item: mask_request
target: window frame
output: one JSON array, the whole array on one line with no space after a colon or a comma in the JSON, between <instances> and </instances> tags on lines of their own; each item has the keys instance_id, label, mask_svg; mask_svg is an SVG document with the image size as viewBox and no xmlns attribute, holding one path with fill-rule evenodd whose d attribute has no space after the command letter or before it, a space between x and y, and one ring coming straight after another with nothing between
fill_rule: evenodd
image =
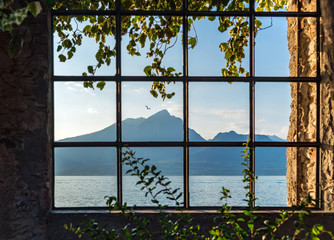
<instances>
[{"instance_id":1,"label":"window frame","mask_svg":"<svg viewBox=\"0 0 334 240\"><path fill-rule=\"evenodd\" d=\"M320 87L321 80L320 71L320 5L319 0L315 0L317 7L316 12L255 12L255 0L249 0L249 11L233 11L229 12L217 11L188 11L187 0L182 0L182 9L173 11L144 11L140 10L130 11L121 9L121 0L116 0L114 10L51 10L51 64L51 87L52 109L51 113L52 155L52 209L106 209L106 207L55 207L55 187L54 154L56 147L116 147L117 163L117 201L122 204L122 148L127 147L178 147L183 148L183 193L184 209L218 209L218 207L204 206L191 206L189 191L189 147L243 147L243 142L193 142L189 140L189 82L243 82L249 84L249 133L251 140L249 144L250 154L251 170L255 170L255 151L257 147L312 147L316 149L316 198L320 200L315 208L321 208L320 165ZM249 43L249 77L239 77L189 76L188 67L188 31L183 31L183 74L179 77L166 77L126 76L122 75L121 52L121 16L156 16L160 15L171 16L183 16L183 29L188 29L188 17L197 16L243 16L248 17L250 30ZM116 48L116 74L112 76L64 76L54 75L53 40L53 18L59 16L78 16L80 15L107 15L116 17L116 32L115 36ZM115 82L116 86L116 141L94 142L58 142L54 140L54 91L53 86L55 82L63 82L70 81L81 82L85 80ZM254 21L256 17L293 17L297 18L312 17L316 19L317 37L316 42L317 60L317 75L313 77L255 77L255 33ZM122 140L122 82L150 82L155 81L174 81L183 83L183 141L173 141L135 142ZM317 91L316 96L316 142L263 142L255 140L255 84L257 83L290 83L294 82L315 83ZM259 207L259 209L282 209L290 207ZM250 191L255 194L255 183L251 182ZM137 207L137 209L151 209L155 207ZM246 208L237 206L232 209L242 209ZM298 31L301 27L298 20ZM301 9L300 2L298 9Z\"/></svg>"}]
</instances>

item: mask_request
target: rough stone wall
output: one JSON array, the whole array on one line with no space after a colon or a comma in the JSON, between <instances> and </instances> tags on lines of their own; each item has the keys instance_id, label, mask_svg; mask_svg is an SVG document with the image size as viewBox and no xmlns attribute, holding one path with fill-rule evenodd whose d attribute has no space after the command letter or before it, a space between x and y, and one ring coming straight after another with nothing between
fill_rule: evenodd
<instances>
[{"instance_id":1,"label":"rough stone wall","mask_svg":"<svg viewBox=\"0 0 334 240\"><path fill-rule=\"evenodd\" d=\"M288 35L289 49L291 57L290 62L290 75L294 77L315 77L317 73L316 42L316 18L291 18L287 18L288 26ZM291 96L292 100L291 107L290 123L288 135L288 141L295 142L316 142L316 84L312 83L291 83ZM308 194L315 198L316 180L316 148L300 148L290 147L287 151L287 175L288 205L294 205L306 198ZM290 0L288 6L288 11L316 11L316 1L300 1Z\"/></svg>"},{"instance_id":2,"label":"rough stone wall","mask_svg":"<svg viewBox=\"0 0 334 240\"><path fill-rule=\"evenodd\" d=\"M321 183L323 187L322 201L324 209L330 211L334 210L334 142L334 126L333 122L334 118L334 81L333 68L334 58L333 54L334 50L334 36L333 32L334 26L334 2L331 0L320 0L322 29L320 29L322 36L320 44L321 45L320 68L321 73L320 102L320 137L321 147L320 151L321 167ZM290 76L311 77L316 76L317 69L316 46L316 24L314 18L288 18L288 31L289 49L291 57L290 66ZM291 83L291 93L292 101L291 105L290 126L288 136L288 141L300 141L311 142L316 140L316 84L304 83ZM314 198L316 167L315 169L316 153L315 148L289 148L287 152L287 160L288 204L290 205L298 203L310 193ZM312 11L316 11L316 1L312 0L289 0L289 10Z\"/></svg>"},{"instance_id":3,"label":"rough stone wall","mask_svg":"<svg viewBox=\"0 0 334 240\"><path fill-rule=\"evenodd\" d=\"M321 90L321 122L320 129L321 127L320 137L322 145L321 146L321 157L322 171L321 180L323 187L323 195L324 209L334 211L334 1L330 0L321 0L322 21L323 26L322 37L323 41L321 52L321 73L322 77Z\"/></svg>"},{"instance_id":4,"label":"rough stone wall","mask_svg":"<svg viewBox=\"0 0 334 240\"><path fill-rule=\"evenodd\" d=\"M49 87L49 46L48 15L44 12L36 18L30 16L16 31L24 36L24 41L23 49L17 59L10 59L7 54L7 48L10 35L0 31L0 161L0 239L8 240L13 239L46 239L47 221L50 202L50 169L49 160L50 153L48 133L50 128L48 123Z\"/></svg>"}]
</instances>

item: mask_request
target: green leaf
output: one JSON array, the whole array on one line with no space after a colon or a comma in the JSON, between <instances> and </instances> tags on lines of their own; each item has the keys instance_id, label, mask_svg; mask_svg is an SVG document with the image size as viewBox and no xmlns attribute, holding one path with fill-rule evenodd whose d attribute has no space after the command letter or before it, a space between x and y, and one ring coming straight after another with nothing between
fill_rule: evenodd
<instances>
[{"instance_id":1,"label":"green leaf","mask_svg":"<svg viewBox=\"0 0 334 240\"><path fill-rule=\"evenodd\" d=\"M28 3L28 9L32 14L35 18L42 10L42 7L40 3L41 2L35 1L33 2Z\"/></svg>"},{"instance_id":2,"label":"green leaf","mask_svg":"<svg viewBox=\"0 0 334 240\"><path fill-rule=\"evenodd\" d=\"M65 62L66 61L66 57L62 54L61 53L58 57L60 61L61 62Z\"/></svg>"},{"instance_id":3,"label":"green leaf","mask_svg":"<svg viewBox=\"0 0 334 240\"><path fill-rule=\"evenodd\" d=\"M100 88L98 89L103 90L103 88L104 88L106 84L105 81L102 81L97 83L97 88Z\"/></svg>"},{"instance_id":4,"label":"green leaf","mask_svg":"<svg viewBox=\"0 0 334 240\"><path fill-rule=\"evenodd\" d=\"M87 66L88 72L92 74L94 74L94 71L93 66Z\"/></svg>"},{"instance_id":5,"label":"green leaf","mask_svg":"<svg viewBox=\"0 0 334 240\"><path fill-rule=\"evenodd\" d=\"M250 212L251 211L245 210L243 212L245 215L250 217L251 215L252 217L252 213Z\"/></svg>"},{"instance_id":6,"label":"green leaf","mask_svg":"<svg viewBox=\"0 0 334 240\"><path fill-rule=\"evenodd\" d=\"M151 72L152 66L146 66L144 69L145 74L148 76L152 75L151 74Z\"/></svg>"},{"instance_id":7,"label":"green leaf","mask_svg":"<svg viewBox=\"0 0 334 240\"><path fill-rule=\"evenodd\" d=\"M208 20L213 21L214 21L216 17L214 16L210 16L209 15Z\"/></svg>"},{"instance_id":8,"label":"green leaf","mask_svg":"<svg viewBox=\"0 0 334 240\"><path fill-rule=\"evenodd\" d=\"M153 97L157 98L158 97L158 93L154 90L151 90L150 92Z\"/></svg>"},{"instance_id":9,"label":"green leaf","mask_svg":"<svg viewBox=\"0 0 334 240\"><path fill-rule=\"evenodd\" d=\"M11 39L9 43L8 50L8 54L10 58L14 58L18 56L22 49L23 45L23 40L20 36L16 36L14 35Z\"/></svg>"},{"instance_id":10,"label":"green leaf","mask_svg":"<svg viewBox=\"0 0 334 240\"><path fill-rule=\"evenodd\" d=\"M190 38L189 40L189 44L191 48L194 48L196 46L197 42L196 38Z\"/></svg>"}]
</instances>

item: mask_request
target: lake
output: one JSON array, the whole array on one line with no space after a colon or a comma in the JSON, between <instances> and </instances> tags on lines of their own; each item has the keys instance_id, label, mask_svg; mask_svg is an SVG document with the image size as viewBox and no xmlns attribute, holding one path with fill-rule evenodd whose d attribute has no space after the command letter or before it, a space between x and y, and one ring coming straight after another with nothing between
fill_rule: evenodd
<instances>
[{"instance_id":1,"label":"lake","mask_svg":"<svg viewBox=\"0 0 334 240\"><path fill-rule=\"evenodd\" d=\"M116 176L55 176L55 207L102 207L106 206L104 196L116 196L117 192ZM222 195L220 193L222 186L230 190L230 194L232 198L228 200L228 204L232 206L245 206L247 202L243 201L245 197L244 183L242 182L243 176L190 176L189 180L190 202L190 206L221 206L223 202L219 199ZM255 186L255 192L257 200L256 203L257 206L279 206L284 207L288 205L286 201L287 195L286 176L259 176ZM123 201L128 203L129 206L133 205L140 206L154 206L136 184L138 178L131 176L123 176ZM167 176L172 181L171 188L179 188L183 190L183 176ZM167 204L171 206L176 204L162 197L157 199L163 204Z\"/></svg>"}]
</instances>

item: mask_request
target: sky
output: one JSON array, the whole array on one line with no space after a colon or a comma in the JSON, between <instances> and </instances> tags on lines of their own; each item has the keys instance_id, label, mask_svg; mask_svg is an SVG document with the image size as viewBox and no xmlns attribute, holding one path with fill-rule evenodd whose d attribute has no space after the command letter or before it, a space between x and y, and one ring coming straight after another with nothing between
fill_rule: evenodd
<instances>
[{"instance_id":1,"label":"sky","mask_svg":"<svg viewBox=\"0 0 334 240\"><path fill-rule=\"evenodd\" d=\"M189 84L189 127L193 129L206 139L211 139L220 132L224 132L233 130L241 134L249 134L249 84L240 82L228 83L214 83L193 82ZM58 82L54 83L55 129L55 140L76 136L100 130L116 122L116 94L115 83L108 81L104 90L83 88L82 82ZM275 135L283 139L287 139L291 100L289 83L256 83L255 114L255 126L256 134ZM272 18L273 26L259 32L256 39L255 54L255 76L289 76L289 64L290 58L287 39L287 23L285 17L279 18ZM163 109L167 109L171 115L183 118L183 106L182 83L170 84L166 90L177 94L171 99L153 98L149 92L151 83L147 82L123 82L122 87L122 119L131 118L147 117ZM221 68L225 66L224 55L219 50L219 44L227 38L227 34L220 33L216 30L218 26L217 21L202 20L195 22L196 31L198 36L198 45L193 49L189 49L189 76L201 76L208 75L221 76ZM95 55L97 47L94 39L84 39L82 46L77 48L75 56L70 60L60 64L55 51L54 64L54 74L80 76L88 64L95 64ZM142 50L143 56L135 57L126 54L126 38L122 42L122 74L130 76L139 75L144 76L143 68L150 63L145 56L145 49ZM164 60L164 65L173 67L178 71L182 72L182 44L180 35L175 45L168 53ZM113 76L115 72L115 61L113 60L110 67L103 67L97 71L96 75ZM264 27L271 25L271 18L264 17L260 18ZM242 64L248 71L248 49L246 49L246 59ZM114 39L108 38L111 46L115 44ZM56 36L53 41L58 41ZM190 31L189 35L195 33ZM147 110L146 106L152 109Z\"/></svg>"}]
</instances>

